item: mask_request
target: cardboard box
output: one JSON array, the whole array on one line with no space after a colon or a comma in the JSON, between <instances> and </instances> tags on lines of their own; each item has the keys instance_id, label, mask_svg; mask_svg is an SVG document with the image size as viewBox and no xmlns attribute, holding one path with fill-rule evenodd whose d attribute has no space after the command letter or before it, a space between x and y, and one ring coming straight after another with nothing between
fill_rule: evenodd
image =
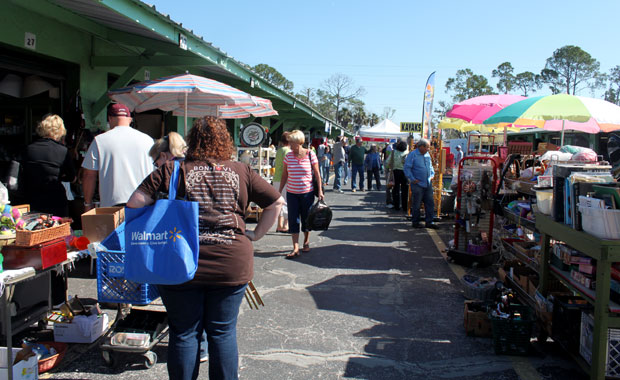
<instances>
[{"instance_id":1,"label":"cardboard box","mask_svg":"<svg viewBox=\"0 0 620 380\"><path fill-rule=\"evenodd\" d=\"M108 327L108 317L105 313L100 315L84 316L76 316L71 323L54 323L54 339L56 342L75 343L92 343L106 331Z\"/></svg>"},{"instance_id":2,"label":"cardboard box","mask_svg":"<svg viewBox=\"0 0 620 380\"><path fill-rule=\"evenodd\" d=\"M88 238L90 242L100 242L106 238L111 233L124 221L125 217L124 207L104 207L90 210L81 215L83 235Z\"/></svg>"},{"instance_id":3,"label":"cardboard box","mask_svg":"<svg viewBox=\"0 0 620 380\"><path fill-rule=\"evenodd\" d=\"M482 303L478 301L465 301L464 308L464 327L468 336L487 337L492 337L492 324L488 317L487 312L481 307Z\"/></svg>"},{"instance_id":4,"label":"cardboard box","mask_svg":"<svg viewBox=\"0 0 620 380\"><path fill-rule=\"evenodd\" d=\"M25 360L23 360L13 365L12 371L14 380L34 380L38 379L38 361L36 355ZM7 349L6 347L0 347L0 379L8 379L8 372ZM13 348L12 359L14 360L15 356L22 348Z\"/></svg>"}]
</instances>

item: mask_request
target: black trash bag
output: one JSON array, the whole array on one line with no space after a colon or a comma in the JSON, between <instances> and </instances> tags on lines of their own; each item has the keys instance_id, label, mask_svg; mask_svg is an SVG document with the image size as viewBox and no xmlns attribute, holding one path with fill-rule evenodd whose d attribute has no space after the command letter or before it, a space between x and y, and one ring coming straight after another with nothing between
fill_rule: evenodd
<instances>
[{"instance_id":1,"label":"black trash bag","mask_svg":"<svg viewBox=\"0 0 620 380\"><path fill-rule=\"evenodd\" d=\"M318 231L323 230L327 230L332 219L332 211L326 203L322 200L318 200L310 209L309 214L306 221L307 227L310 230Z\"/></svg>"}]
</instances>

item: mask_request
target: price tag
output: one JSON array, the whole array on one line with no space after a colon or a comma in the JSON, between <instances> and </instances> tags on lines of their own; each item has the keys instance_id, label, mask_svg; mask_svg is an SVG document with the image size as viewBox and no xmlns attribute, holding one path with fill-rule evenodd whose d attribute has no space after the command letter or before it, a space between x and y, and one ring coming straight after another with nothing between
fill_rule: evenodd
<instances>
[{"instance_id":1,"label":"price tag","mask_svg":"<svg viewBox=\"0 0 620 380\"><path fill-rule=\"evenodd\" d=\"M31 49L32 50L36 50L36 35L32 33L28 32L25 32L25 39L24 44L25 48Z\"/></svg>"}]
</instances>

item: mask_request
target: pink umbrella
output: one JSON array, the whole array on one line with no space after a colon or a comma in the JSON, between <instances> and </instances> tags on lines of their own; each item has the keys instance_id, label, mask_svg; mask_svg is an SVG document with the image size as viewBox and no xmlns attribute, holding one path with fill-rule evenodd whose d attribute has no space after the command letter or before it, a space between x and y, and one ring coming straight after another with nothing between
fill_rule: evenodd
<instances>
[{"instance_id":1,"label":"pink umbrella","mask_svg":"<svg viewBox=\"0 0 620 380\"><path fill-rule=\"evenodd\" d=\"M494 114L509 105L527 98L519 95L501 94L499 95L485 95L471 98L455 104L452 108L446 115L447 117L458 118L472 123L473 124L480 124Z\"/></svg>"},{"instance_id":2,"label":"pink umbrella","mask_svg":"<svg viewBox=\"0 0 620 380\"><path fill-rule=\"evenodd\" d=\"M446 117L458 118L472 123L473 124L482 124L482 122L507 106L527 98L519 95L501 94L498 95L485 95L471 98L455 104L450 111L446 113ZM504 144L506 144L507 126L505 123L504 128Z\"/></svg>"}]
</instances>

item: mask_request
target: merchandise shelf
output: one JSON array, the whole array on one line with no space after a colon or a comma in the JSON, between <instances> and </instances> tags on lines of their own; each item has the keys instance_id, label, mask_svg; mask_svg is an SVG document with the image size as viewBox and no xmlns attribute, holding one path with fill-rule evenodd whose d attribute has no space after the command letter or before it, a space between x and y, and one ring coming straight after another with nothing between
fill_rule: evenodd
<instances>
[{"instance_id":1,"label":"merchandise shelf","mask_svg":"<svg viewBox=\"0 0 620 380\"><path fill-rule=\"evenodd\" d=\"M508 276L505 277L506 285L510 288L516 291L518 295L520 300L526 303L532 310L536 310L536 302L527 291L524 290L518 283Z\"/></svg>"},{"instance_id":2,"label":"merchandise shelf","mask_svg":"<svg viewBox=\"0 0 620 380\"><path fill-rule=\"evenodd\" d=\"M503 211L504 213L504 217L514 223L531 230L535 230L536 229L536 225L534 221L522 217L511 211L507 208L505 207Z\"/></svg>"},{"instance_id":3,"label":"merchandise shelf","mask_svg":"<svg viewBox=\"0 0 620 380\"><path fill-rule=\"evenodd\" d=\"M589 371L590 379L601 380L605 378L606 371L608 327L616 328L620 327L620 316L615 314L620 312L620 305L610 300L611 263L620 261L620 240L606 240L597 238L582 231L577 231L568 226L556 222L547 215L535 211L536 227L541 234L540 290L543 295L547 295L549 275L555 276L572 290L581 295L590 302L594 304L594 324L592 354L592 364ZM551 256L550 239L562 241L573 248L597 260L596 285L596 290L590 290L572 281L569 273L550 266L549 261Z\"/></svg>"},{"instance_id":4,"label":"merchandise shelf","mask_svg":"<svg viewBox=\"0 0 620 380\"><path fill-rule=\"evenodd\" d=\"M540 266L538 260L534 258L525 255L517 250L510 244L502 240L502 245L507 253L517 259L524 264L529 268L538 273Z\"/></svg>"},{"instance_id":5,"label":"merchandise shelf","mask_svg":"<svg viewBox=\"0 0 620 380\"><path fill-rule=\"evenodd\" d=\"M551 273L563 283L567 287L572 291L579 294L588 301L595 306L596 298L596 291L591 289L587 288L581 284L575 282L571 277L569 271L564 271L552 265L549 268ZM620 304L610 300L609 303L609 312L614 313L620 313ZM620 317L618 317L618 323L620 323Z\"/></svg>"}]
</instances>

